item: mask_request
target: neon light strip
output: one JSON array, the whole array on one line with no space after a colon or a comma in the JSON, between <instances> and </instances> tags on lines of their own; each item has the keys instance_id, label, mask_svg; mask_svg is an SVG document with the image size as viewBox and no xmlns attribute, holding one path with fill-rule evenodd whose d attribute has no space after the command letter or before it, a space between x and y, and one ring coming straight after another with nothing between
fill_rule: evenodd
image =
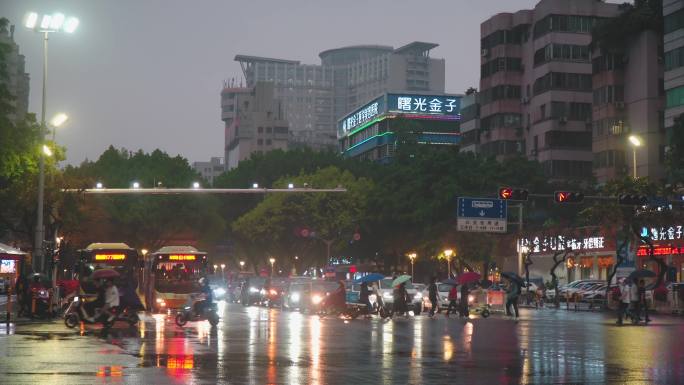
<instances>
[{"instance_id":1,"label":"neon light strip","mask_svg":"<svg viewBox=\"0 0 684 385\"><path fill-rule=\"evenodd\" d=\"M368 122L358 127L346 135L345 136L349 137L362 130L370 126L387 118L389 117L387 115L383 115Z\"/></svg>"},{"instance_id":2,"label":"neon light strip","mask_svg":"<svg viewBox=\"0 0 684 385\"><path fill-rule=\"evenodd\" d=\"M391 132L387 132L377 135L375 135L364 140L350 147L343 152L344 153L345 153L373 139L381 137L395 133Z\"/></svg>"}]
</instances>

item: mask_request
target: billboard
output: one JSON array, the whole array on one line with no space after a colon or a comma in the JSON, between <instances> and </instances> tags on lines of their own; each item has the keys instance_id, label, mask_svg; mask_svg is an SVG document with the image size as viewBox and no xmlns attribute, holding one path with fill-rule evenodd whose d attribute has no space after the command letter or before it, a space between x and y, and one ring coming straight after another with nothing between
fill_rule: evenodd
<instances>
[{"instance_id":1,"label":"billboard","mask_svg":"<svg viewBox=\"0 0 684 385\"><path fill-rule=\"evenodd\" d=\"M424 115L432 115L430 114L443 115L456 119L460 119L461 96L439 95L426 95L404 94L387 94L387 110L391 112L419 114Z\"/></svg>"},{"instance_id":2,"label":"billboard","mask_svg":"<svg viewBox=\"0 0 684 385\"><path fill-rule=\"evenodd\" d=\"M367 123L385 112L385 100L384 95L377 98L346 116L338 122L338 138L342 138L364 124Z\"/></svg>"}]
</instances>

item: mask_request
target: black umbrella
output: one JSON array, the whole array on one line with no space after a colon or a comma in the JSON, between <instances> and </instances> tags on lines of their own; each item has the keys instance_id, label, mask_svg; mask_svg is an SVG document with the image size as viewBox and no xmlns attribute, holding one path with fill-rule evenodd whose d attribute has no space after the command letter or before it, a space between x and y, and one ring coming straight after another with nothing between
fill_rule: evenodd
<instances>
[{"instance_id":1,"label":"black umbrella","mask_svg":"<svg viewBox=\"0 0 684 385\"><path fill-rule=\"evenodd\" d=\"M520 285L524 285L524 280L517 273L511 272L504 272L500 275Z\"/></svg>"},{"instance_id":2,"label":"black umbrella","mask_svg":"<svg viewBox=\"0 0 684 385\"><path fill-rule=\"evenodd\" d=\"M631 281L636 281L637 279L644 278L651 278L656 277L656 273L650 270L642 269L638 270L636 270L631 273L628 277Z\"/></svg>"}]
</instances>

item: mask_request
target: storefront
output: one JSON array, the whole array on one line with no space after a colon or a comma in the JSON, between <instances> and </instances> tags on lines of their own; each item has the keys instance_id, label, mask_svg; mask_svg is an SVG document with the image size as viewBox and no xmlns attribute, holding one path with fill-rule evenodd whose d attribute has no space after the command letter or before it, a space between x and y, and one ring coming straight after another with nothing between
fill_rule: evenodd
<instances>
[{"instance_id":1,"label":"storefront","mask_svg":"<svg viewBox=\"0 0 684 385\"><path fill-rule=\"evenodd\" d=\"M4 278L13 288L16 284L16 281L22 272L24 268L27 253L4 244L0 242L0 277Z\"/></svg>"},{"instance_id":2,"label":"storefront","mask_svg":"<svg viewBox=\"0 0 684 385\"><path fill-rule=\"evenodd\" d=\"M649 237L653 244L653 257L662 260L669 268L667 280L681 282L684 277L684 224L675 224L667 226L651 226L642 228L641 233L641 237ZM638 266L658 273L660 272L659 263L651 259L650 248L648 245L641 245L637 251Z\"/></svg>"},{"instance_id":3,"label":"storefront","mask_svg":"<svg viewBox=\"0 0 684 385\"><path fill-rule=\"evenodd\" d=\"M555 272L560 284L563 284L582 279L607 279L609 273L616 263L614 235L610 231L601 229L591 236L543 235L526 237L517 240L517 246L518 258L522 258L524 253L532 251L531 259L533 263L530 267L530 276L534 278L541 278L545 281L551 281L550 271L554 264L553 258L554 254L558 255L557 259L561 259L563 253L570 249L566 260L556 268ZM525 271L520 271L521 275Z\"/></svg>"}]
</instances>

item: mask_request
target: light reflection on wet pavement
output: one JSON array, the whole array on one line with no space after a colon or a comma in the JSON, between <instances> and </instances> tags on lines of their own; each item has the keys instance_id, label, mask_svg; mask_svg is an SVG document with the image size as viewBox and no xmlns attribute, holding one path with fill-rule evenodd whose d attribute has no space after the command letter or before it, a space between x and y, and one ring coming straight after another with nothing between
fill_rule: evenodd
<instances>
[{"instance_id":1,"label":"light reflection on wet pavement","mask_svg":"<svg viewBox=\"0 0 684 385\"><path fill-rule=\"evenodd\" d=\"M18 325L14 335L5 336L4 323L0 329L0 383L129 383L152 384L160 383L199 384L219 383L252 384L279 383L283 384L448 383L480 384L553 383L679 383L684 376L682 340L684 324L679 318L661 317L649 326L615 326L609 314L540 310L523 311L519 324L495 316L488 319L475 319L467 323L457 319L419 317L387 321L326 319L289 312L230 304L222 308L222 322L214 329L205 322L190 323L184 328L177 327L169 315L145 316L138 329L115 328L105 337L97 329L68 330L61 323Z\"/></svg>"}]
</instances>

